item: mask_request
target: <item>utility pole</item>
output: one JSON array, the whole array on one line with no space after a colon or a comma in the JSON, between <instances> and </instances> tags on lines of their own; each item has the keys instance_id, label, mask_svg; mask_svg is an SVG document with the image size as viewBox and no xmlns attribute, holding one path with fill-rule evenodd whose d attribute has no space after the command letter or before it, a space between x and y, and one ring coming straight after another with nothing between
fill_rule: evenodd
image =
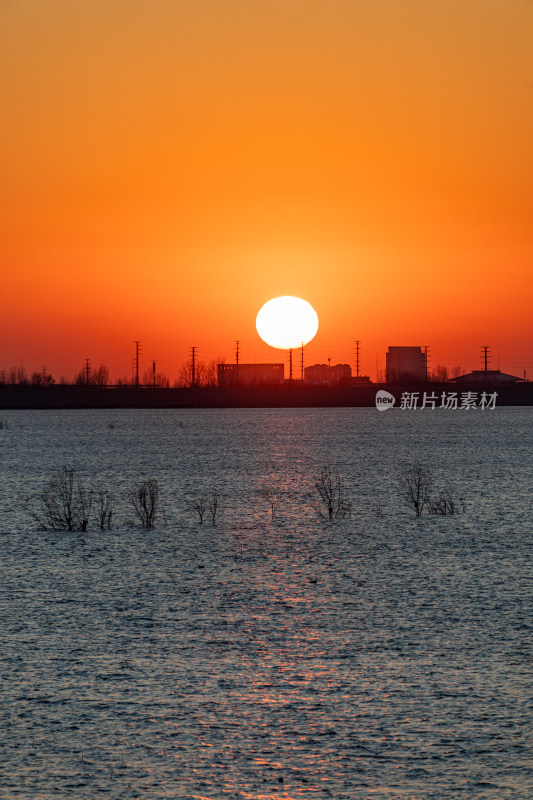
<instances>
[{"instance_id":1,"label":"utility pole","mask_svg":"<svg viewBox=\"0 0 533 800\"><path fill-rule=\"evenodd\" d=\"M156 362L154 359L152 362L152 380L153 388L157 387L156 386Z\"/></svg>"},{"instance_id":2,"label":"utility pole","mask_svg":"<svg viewBox=\"0 0 533 800\"><path fill-rule=\"evenodd\" d=\"M85 365L84 369L85 375L85 382L87 386L89 385L90 371L90 359L86 357L85 361Z\"/></svg>"},{"instance_id":3,"label":"utility pole","mask_svg":"<svg viewBox=\"0 0 533 800\"><path fill-rule=\"evenodd\" d=\"M483 346L481 347L482 353L482 358L484 362L484 367L485 377L488 370L488 362L490 359L490 346Z\"/></svg>"},{"instance_id":4,"label":"utility pole","mask_svg":"<svg viewBox=\"0 0 533 800\"><path fill-rule=\"evenodd\" d=\"M196 383L196 353L197 347L192 345L191 350L192 361L191 384L191 388L194 388Z\"/></svg>"},{"instance_id":5,"label":"utility pole","mask_svg":"<svg viewBox=\"0 0 533 800\"><path fill-rule=\"evenodd\" d=\"M138 389L139 385L139 357L141 350L141 342L136 340L135 342L135 355L134 359L135 379L135 385Z\"/></svg>"},{"instance_id":6,"label":"utility pole","mask_svg":"<svg viewBox=\"0 0 533 800\"><path fill-rule=\"evenodd\" d=\"M430 346L426 345L423 347L424 353L425 375L426 381L429 381L429 354Z\"/></svg>"},{"instance_id":7,"label":"utility pole","mask_svg":"<svg viewBox=\"0 0 533 800\"><path fill-rule=\"evenodd\" d=\"M355 343L356 368L356 377L359 377L360 363L360 344L361 344L360 340L356 340Z\"/></svg>"},{"instance_id":8,"label":"utility pole","mask_svg":"<svg viewBox=\"0 0 533 800\"><path fill-rule=\"evenodd\" d=\"M301 346L301 380L303 384L304 378L304 344L302 341Z\"/></svg>"}]
</instances>

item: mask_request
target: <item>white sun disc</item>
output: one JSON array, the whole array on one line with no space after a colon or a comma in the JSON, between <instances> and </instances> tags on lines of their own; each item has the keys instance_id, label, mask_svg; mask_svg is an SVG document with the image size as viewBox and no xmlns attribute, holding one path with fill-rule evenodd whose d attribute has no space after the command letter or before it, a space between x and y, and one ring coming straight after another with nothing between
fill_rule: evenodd
<instances>
[{"instance_id":1,"label":"white sun disc","mask_svg":"<svg viewBox=\"0 0 533 800\"><path fill-rule=\"evenodd\" d=\"M303 299L291 296L282 296L272 299L264 304L257 315L256 326L259 335L268 345L281 349L292 349L306 344L314 338L318 329L318 317L312 306Z\"/></svg>"}]
</instances>

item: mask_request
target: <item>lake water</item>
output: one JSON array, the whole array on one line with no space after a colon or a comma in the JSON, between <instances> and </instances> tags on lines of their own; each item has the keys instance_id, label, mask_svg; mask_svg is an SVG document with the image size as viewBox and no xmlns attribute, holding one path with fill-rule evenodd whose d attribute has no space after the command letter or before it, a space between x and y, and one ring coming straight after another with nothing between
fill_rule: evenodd
<instances>
[{"instance_id":1,"label":"lake water","mask_svg":"<svg viewBox=\"0 0 533 800\"><path fill-rule=\"evenodd\" d=\"M529 798L533 796L528 745L531 720L531 625L529 547L532 538L533 410L499 407L493 412L416 411L357 409L81 411L3 412L1 431L0 530L1 700L0 797L45 800L52 798L232 798L262 800L273 798L409 798ZM36 495L53 472L65 465L78 469L88 487L110 489L117 498L113 530L82 533L42 532L23 510L22 497ZM433 471L436 486L467 498L466 514L416 517L400 496L398 477L403 465L419 459ZM351 519L320 520L312 507L316 477L326 462L338 467L353 505ZM159 480L163 510L151 532L140 529L127 502L128 491L148 476ZM185 500L214 493L222 497L215 527L206 516L201 526ZM273 520L265 488L277 499Z\"/></svg>"}]
</instances>

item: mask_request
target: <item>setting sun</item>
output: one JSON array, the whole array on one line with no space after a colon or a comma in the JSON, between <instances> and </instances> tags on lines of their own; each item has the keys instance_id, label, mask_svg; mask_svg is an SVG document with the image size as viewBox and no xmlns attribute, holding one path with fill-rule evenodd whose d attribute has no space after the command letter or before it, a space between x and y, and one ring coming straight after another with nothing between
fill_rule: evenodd
<instances>
[{"instance_id":1,"label":"setting sun","mask_svg":"<svg viewBox=\"0 0 533 800\"><path fill-rule=\"evenodd\" d=\"M306 344L314 338L318 329L318 317L312 306L305 300L287 295L269 300L260 310L256 319L256 328L261 339L271 346L281 349L292 349Z\"/></svg>"}]
</instances>

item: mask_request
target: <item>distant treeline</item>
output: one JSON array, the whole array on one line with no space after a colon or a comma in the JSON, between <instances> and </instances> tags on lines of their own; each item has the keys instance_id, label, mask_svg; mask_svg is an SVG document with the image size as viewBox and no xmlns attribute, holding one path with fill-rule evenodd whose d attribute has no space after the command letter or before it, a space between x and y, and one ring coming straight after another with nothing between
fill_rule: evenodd
<instances>
[{"instance_id":1,"label":"distant treeline","mask_svg":"<svg viewBox=\"0 0 533 800\"><path fill-rule=\"evenodd\" d=\"M130 387L171 388L204 387L217 387L217 365L223 362L214 360L209 362L196 361L194 369L194 379L191 365L184 364L176 378L171 379L165 372L157 371L153 361L151 367L144 370L139 376L138 383L135 376L129 378L125 376L112 381L109 368L104 364L94 367L87 363L71 379L61 376L57 379L45 369L28 374L22 366L12 367L0 371L0 386L19 386L24 387L47 388L57 385L66 386L85 386L105 388Z\"/></svg>"},{"instance_id":2,"label":"distant treeline","mask_svg":"<svg viewBox=\"0 0 533 800\"><path fill-rule=\"evenodd\" d=\"M109 369L104 363L94 368L88 362L71 379L61 376L57 379L45 369L28 374L21 365L0 371L0 386L15 386L45 388L56 385L69 386L87 386L105 388L131 387L160 388L213 388L218 386L218 365L225 363L222 358L208 362L196 361L194 367L194 373L190 362L182 365L177 377L171 378L165 372L157 371L155 362L141 373L137 382L136 376L111 379ZM444 383L460 375L463 371L459 365L450 370L445 366L437 365L425 382ZM392 385L416 384L423 382L411 374L406 373L396 376L394 381L388 381ZM352 385L356 378L329 382L333 386ZM385 373L379 373L377 384L387 384Z\"/></svg>"}]
</instances>

